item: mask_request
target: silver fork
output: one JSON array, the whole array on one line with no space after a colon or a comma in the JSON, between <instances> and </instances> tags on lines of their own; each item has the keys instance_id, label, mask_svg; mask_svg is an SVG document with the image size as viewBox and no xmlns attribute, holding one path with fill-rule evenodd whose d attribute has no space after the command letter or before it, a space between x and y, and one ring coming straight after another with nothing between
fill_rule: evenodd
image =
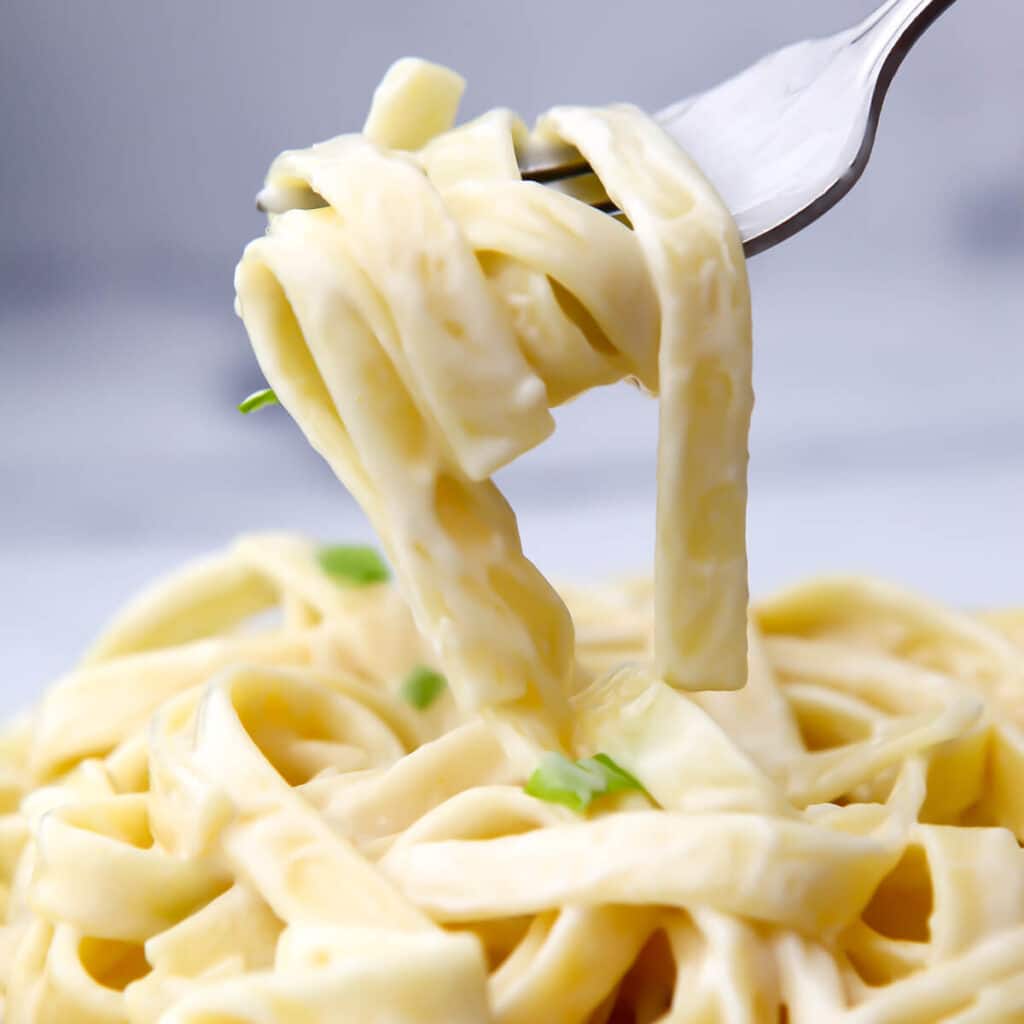
<instances>
[{"instance_id":1,"label":"silver fork","mask_svg":"<svg viewBox=\"0 0 1024 1024\"><path fill-rule=\"evenodd\" d=\"M653 115L708 176L734 215L747 256L759 253L800 231L837 203L857 182L869 159L884 97L895 72L912 45L955 0L887 0L860 24L827 38L796 43L771 54L712 89L672 105ZM569 147L532 147L518 155L522 177L562 191L613 215L619 213L579 153ZM257 196L257 205L267 213L323 205L323 200L312 191L265 189Z\"/></svg>"}]
</instances>

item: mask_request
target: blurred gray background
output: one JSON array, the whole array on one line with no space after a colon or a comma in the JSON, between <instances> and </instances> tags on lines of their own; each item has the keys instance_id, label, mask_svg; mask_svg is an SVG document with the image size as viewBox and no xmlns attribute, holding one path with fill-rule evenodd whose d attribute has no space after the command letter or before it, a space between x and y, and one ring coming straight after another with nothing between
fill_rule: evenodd
<instances>
[{"instance_id":1,"label":"blurred gray background","mask_svg":"<svg viewBox=\"0 0 1024 1024\"><path fill-rule=\"evenodd\" d=\"M12 708L68 667L115 606L153 575L254 527L295 527L329 539L369 536L359 512L279 408L243 419L234 404L261 381L232 308L231 270L244 242L263 229L251 199L273 154L361 125L373 87L391 60L410 53L449 63L469 78L464 114L509 104L530 118L551 103L629 99L653 109L721 79L779 44L845 27L873 6L856 0L642 0L612 4L568 0L272 3L261 0L180 0L172 4L118 0L5 0L0 34L0 339L4 384L0 412L0 706ZM1024 602L1024 67L1024 5L1018 0L961 0L921 41L893 84L868 175L842 205L803 235L753 261L757 402L752 439L750 549L755 593L824 569L876 572L967 605ZM625 387L586 397L562 411L557 438L503 474L503 485L520 510L525 546L544 569L582 578L649 564L653 522L655 405Z\"/></svg>"}]
</instances>

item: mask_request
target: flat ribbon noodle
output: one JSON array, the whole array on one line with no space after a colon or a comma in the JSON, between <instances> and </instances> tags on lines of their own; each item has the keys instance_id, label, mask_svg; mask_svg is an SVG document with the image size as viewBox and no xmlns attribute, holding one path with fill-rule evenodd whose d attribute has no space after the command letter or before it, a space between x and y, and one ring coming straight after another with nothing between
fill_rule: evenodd
<instances>
[{"instance_id":1,"label":"flat ribbon noodle","mask_svg":"<svg viewBox=\"0 0 1024 1024\"><path fill-rule=\"evenodd\" d=\"M750 390L750 302L736 227L711 188L659 128L634 108L552 110L532 134L507 110L452 128L462 80L444 68L402 60L381 83L363 136L344 136L274 161L270 189L312 184L329 206L273 215L267 236L249 245L238 269L239 306L269 384L369 515L396 570L397 582L360 585L331 576L310 540L282 533L253 534L157 583L120 611L77 666L0 736L0 1006L5 1024L325 1024L347 1020L400 1024L656 1024L997 1024L1024 1015L1024 618L1019 611L966 615L878 581L840 577L797 586L748 610L743 525ZM629 376L660 398L655 578L555 589L524 556L513 512L488 477L551 433L551 407ZM517 151L556 141L575 144L629 220L628 225L518 175ZM545 752L596 765L609 757L633 782L578 811L524 789ZM409 705L403 681L426 665L449 682L427 709Z\"/></svg>"}]
</instances>

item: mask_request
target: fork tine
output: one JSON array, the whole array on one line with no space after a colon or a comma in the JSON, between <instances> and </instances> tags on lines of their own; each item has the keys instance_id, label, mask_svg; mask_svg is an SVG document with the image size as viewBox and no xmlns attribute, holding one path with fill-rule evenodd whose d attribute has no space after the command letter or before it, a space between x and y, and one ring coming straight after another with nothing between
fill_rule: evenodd
<instances>
[{"instance_id":1,"label":"fork tine","mask_svg":"<svg viewBox=\"0 0 1024 1024\"><path fill-rule=\"evenodd\" d=\"M520 172L524 180L546 183L590 173L590 169L585 160L574 147L556 143L546 145L533 143L524 151L517 152Z\"/></svg>"},{"instance_id":2,"label":"fork tine","mask_svg":"<svg viewBox=\"0 0 1024 1024\"><path fill-rule=\"evenodd\" d=\"M266 186L256 196L256 208L262 212L278 214L295 209L315 209L328 205L323 197L304 184Z\"/></svg>"},{"instance_id":3,"label":"fork tine","mask_svg":"<svg viewBox=\"0 0 1024 1024\"><path fill-rule=\"evenodd\" d=\"M545 183L545 187L563 193L586 204L599 211L611 216L627 226L631 226L627 217L608 196L599 178L587 167L581 171L575 171L571 176L557 178Z\"/></svg>"},{"instance_id":4,"label":"fork tine","mask_svg":"<svg viewBox=\"0 0 1024 1024\"><path fill-rule=\"evenodd\" d=\"M602 186L584 159L575 148L560 144L546 145L531 145L527 151L517 154L523 179L548 186L589 204L606 213L617 214L617 207L608 198ZM261 212L278 214L295 209L315 209L326 205L326 201L306 185L296 184L267 186L257 196L256 205Z\"/></svg>"},{"instance_id":5,"label":"fork tine","mask_svg":"<svg viewBox=\"0 0 1024 1024\"><path fill-rule=\"evenodd\" d=\"M573 175L554 178L545 183L551 190L560 192L585 203L592 204L606 200L607 196L598 177L586 168L586 172Z\"/></svg>"}]
</instances>

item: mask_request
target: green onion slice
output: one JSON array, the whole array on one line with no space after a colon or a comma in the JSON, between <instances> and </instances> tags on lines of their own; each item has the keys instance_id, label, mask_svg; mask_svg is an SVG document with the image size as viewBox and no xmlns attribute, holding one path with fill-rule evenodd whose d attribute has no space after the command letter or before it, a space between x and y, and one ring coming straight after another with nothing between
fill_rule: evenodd
<instances>
[{"instance_id":1,"label":"green onion slice","mask_svg":"<svg viewBox=\"0 0 1024 1024\"><path fill-rule=\"evenodd\" d=\"M389 569L383 558L375 548L364 545L333 545L321 547L317 553L317 561L323 571L337 582L346 585L362 586L387 581L390 577Z\"/></svg>"},{"instance_id":2,"label":"green onion slice","mask_svg":"<svg viewBox=\"0 0 1024 1024\"><path fill-rule=\"evenodd\" d=\"M248 414L265 406L278 403L278 399L274 391L268 387L254 392L246 397L238 406L238 411L244 414Z\"/></svg>"},{"instance_id":3,"label":"green onion slice","mask_svg":"<svg viewBox=\"0 0 1024 1024\"><path fill-rule=\"evenodd\" d=\"M580 813L584 812L595 798L625 790L636 790L646 794L644 787L635 777L620 766L609 756L602 753L574 762L558 752L544 755L524 787L528 794L548 802L563 804Z\"/></svg>"},{"instance_id":4,"label":"green onion slice","mask_svg":"<svg viewBox=\"0 0 1024 1024\"><path fill-rule=\"evenodd\" d=\"M606 784L605 793L612 793L627 790L636 790L646 793L646 789L638 779L615 762L609 755L602 753L597 753L593 757L577 762L581 765L594 766L595 770L599 769L603 771Z\"/></svg>"},{"instance_id":5,"label":"green onion slice","mask_svg":"<svg viewBox=\"0 0 1024 1024\"><path fill-rule=\"evenodd\" d=\"M402 684L400 693L403 699L416 709L423 710L429 707L440 695L447 686L447 681L445 676L428 666L420 665L411 671Z\"/></svg>"}]
</instances>

